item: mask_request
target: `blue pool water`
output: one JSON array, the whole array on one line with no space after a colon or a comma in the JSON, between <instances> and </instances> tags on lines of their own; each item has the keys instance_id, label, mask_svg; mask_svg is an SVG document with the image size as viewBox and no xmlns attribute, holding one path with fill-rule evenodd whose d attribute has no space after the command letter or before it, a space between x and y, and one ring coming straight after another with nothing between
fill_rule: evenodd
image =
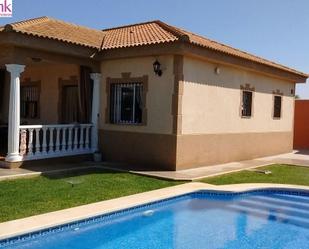
<instances>
[{"instance_id":1,"label":"blue pool water","mask_svg":"<svg viewBox=\"0 0 309 249\"><path fill-rule=\"evenodd\" d=\"M131 249L167 249L171 248L180 249L200 249L205 248L248 249L261 248L309 249L309 194L300 192L296 193L270 190L263 190L237 194L198 192L110 214L46 230L40 232L0 241L0 247L24 249L65 249Z\"/></svg>"}]
</instances>

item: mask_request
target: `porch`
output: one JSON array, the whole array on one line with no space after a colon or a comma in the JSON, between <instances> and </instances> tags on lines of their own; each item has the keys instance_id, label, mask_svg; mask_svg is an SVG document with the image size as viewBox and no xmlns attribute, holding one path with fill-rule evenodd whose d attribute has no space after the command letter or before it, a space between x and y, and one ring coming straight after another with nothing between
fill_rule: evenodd
<instances>
[{"instance_id":1,"label":"porch","mask_svg":"<svg viewBox=\"0 0 309 249\"><path fill-rule=\"evenodd\" d=\"M98 136L97 129L99 110L99 95L100 73L93 73L93 68L78 64L46 60L42 58L27 58L26 63L20 64L2 63L0 66L0 166L16 167L21 165L24 161L91 154L98 150Z\"/></svg>"}]
</instances>

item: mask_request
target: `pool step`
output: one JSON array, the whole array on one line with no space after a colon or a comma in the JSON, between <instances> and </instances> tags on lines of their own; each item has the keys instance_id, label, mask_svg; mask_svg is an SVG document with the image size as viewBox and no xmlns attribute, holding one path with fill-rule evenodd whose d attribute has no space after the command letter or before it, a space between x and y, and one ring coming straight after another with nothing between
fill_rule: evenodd
<instances>
[{"instance_id":1,"label":"pool step","mask_svg":"<svg viewBox=\"0 0 309 249\"><path fill-rule=\"evenodd\" d=\"M232 205L228 205L224 207L226 209L235 212L240 213L244 213L250 216L252 216L264 219L271 220L282 223L286 223L294 225L300 227L304 228L309 229L309 218L307 214L305 212L299 213L289 212L291 213L285 212L285 211L283 207L277 206L273 206L273 208L262 208L258 206L260 205L247 207L248 206L242 205L245 203L240 202L238 203L233 203ZM260 203L261 206L264 203Z\"/></svg>"},{"instance_id":2,"label":"pool step","mask_svg":"<svg viewBox=\"0 0 309 249\"><path fill-rule=\"evenodd\" d=\"M246 200L254 201L260 203L267 203L275 205L292 206L296 208L303 209L309 208L309 200L306 199L301 196L298 196L292 199L274 198L275 197L265 196L254 196L246 198Z\"/></svg>"},{"instance_id":3,"label":"pool step","mask_svg":"<svg viewBox=\"0 0 309 249\"><path fill-rule=\"evenodd\" d=\"M301 209L293 208L293 206L276 205L270 204L266 202L255 202L248 200L244 200L240 202L239 201L240 206L247 208L258 210L267 211L276 214L287 216L291 216L295 217L309 220L309 213L305 211L309 208L309 207L305 209Z\"/></svg>"}]
</instances>

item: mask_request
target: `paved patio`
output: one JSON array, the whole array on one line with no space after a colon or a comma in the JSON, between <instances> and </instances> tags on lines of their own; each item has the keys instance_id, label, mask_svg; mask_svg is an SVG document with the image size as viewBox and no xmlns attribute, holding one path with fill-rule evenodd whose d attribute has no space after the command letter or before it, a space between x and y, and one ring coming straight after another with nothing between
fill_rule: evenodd
<instances>
[{"instance_id":1,"label":"paved patio","mask_svg":"<svg viewBox=\"0 0 309 249\"><path fill-rule=\"evenodd\" d=\"M309 167L309 151L294 151L291 153L281 154L279 155L237 162L208 166L191 169L175 171L147 171L126 169L125 171L128 171L137 174L167 179L192 181L207 177L228 173L263 166L276 163L297 165ZM84 162L82 163L70 163L41 165L41 164L26 168L8 169L0 168L0 180L13 179L15 178L37 176L43 174L47 174L70 170L76 170L94 167L107 168L119 170L120 165L103 163Z\"/></svg>"},{"instance_id":2,"label":"paved patio","mask_svg":"<svg viewBox=\"0 0 309 249\"><path fill-rule=\"evenodd\" d=\"M294 151L291 153L281 154L279 155L249 160L237 162L233 162L229 163L210 166L201 167L193 169L190 169L175 171L131 171L138 174L151 176L168 179L179 180L187 180L189 181L201 179L207 177L248 169L254 168L267 165L276 163L283 164L291 164L296 165L305 166L309 167L309 151Z\"/></svg>"},{"instance_id":3,"label":"paved patio","mask_svg":"<svg viewBox=\"0 0 309 249\"><path fill-rule=\"evenodd\" d=\"M94 163L92 162L84 162L80 163L61 163L47 164L41 165L43 164L37 164L32 166L28 166L24 168L18 168L12 169L0 168L0 181L3 180L19 178L26 177L31 177L40 175L56 173L64 171L73 170L77 170L89 168L94 167Z\"/></svg>"}]
</instances>

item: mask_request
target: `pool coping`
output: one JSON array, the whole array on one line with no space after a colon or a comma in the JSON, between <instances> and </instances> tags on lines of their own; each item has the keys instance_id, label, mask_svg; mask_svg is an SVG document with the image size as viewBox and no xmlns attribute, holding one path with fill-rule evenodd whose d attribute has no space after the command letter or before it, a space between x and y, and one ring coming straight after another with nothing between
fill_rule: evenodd
<instances>
[{"instance_id":1,"label":"pool coping","mask_svg":"<svg viewBox=\"0 0 309 249\"><path fill-rule=\"evenodd\" d=\"M304 191L309 193L309 187L297 185L273 184L238 184L217 186L198 182L192 182L175 186L146 192L118 198L80 206L29 217L0 223L0 240L2 240L41 230L62 225L73 222L122 210L162 200L198 191L203 191L230 192L228 193L268 189L296 191Z\"/></svg>"}]
</instances>

